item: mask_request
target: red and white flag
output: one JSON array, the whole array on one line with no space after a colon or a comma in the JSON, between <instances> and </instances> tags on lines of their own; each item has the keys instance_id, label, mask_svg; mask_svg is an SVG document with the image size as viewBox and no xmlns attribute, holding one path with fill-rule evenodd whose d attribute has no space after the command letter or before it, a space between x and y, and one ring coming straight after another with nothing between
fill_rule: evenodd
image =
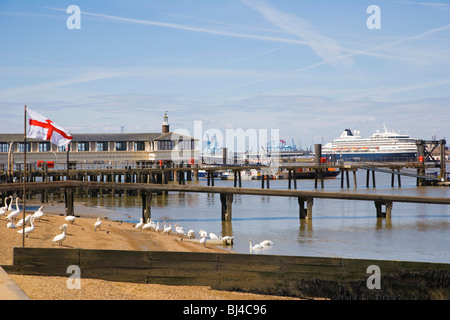
<instances>
[{"instance_id":1,"label":"red and white flag","mask_svg":"<svg viewBox=\"0 0 450 320\"><path fill-rule=\"evenodd\" d=\"M64 129L45 117L27 108L27 112L29 121L29 124L27 132L27 137L32 138L51 141L55 145L61 146L69 144L72 138L73 138L68 130Z\"/></svg>"}]
</instances>

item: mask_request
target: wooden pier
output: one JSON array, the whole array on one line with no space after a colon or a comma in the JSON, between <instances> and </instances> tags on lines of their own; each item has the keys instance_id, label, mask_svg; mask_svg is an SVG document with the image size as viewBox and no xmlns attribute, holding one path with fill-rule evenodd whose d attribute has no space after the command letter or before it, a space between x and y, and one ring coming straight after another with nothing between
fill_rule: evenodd
<instances>
[{"instance_id":1,"label":"wooden pier","mask_svg":"<svg viewBox=\"0 0 450 320\"><path fill-rule=\"evenodd\" d=\"M164 192L182 192L213 193L220 194L221 205L221 214L222 220L227 221L232 220L232 204L234 195L245 195L268 196L291 197L298 199L299 207L299 219L306 219L311 220L313 215L312 211L314 199L333 199L346 200L369 201L373 201L376 209L376 217L381 218L391 218L393 203L395 202L450 205L450 198L373 194L367 194L343 192L310 191L296 190L265 189L249 188L221 187L168 184L128 183L104 182L78 181L55 181L51 182L37 182L27 183L27 191L45 190L49 191L54 190L64 190L67 215L74 215L73 209L74 193L74 189L95 190L129 190L137 192L141 196L142 202L142 216L145 220L151 217L151 199L153 193ZM13 184L0 184L0 193L4 195L14 192L20 193L23 188L22 184L17 183Z\"/></svg>"},{"instance_id":2,"label":"wooden pier","mask_svg":"<svg viewBox=\"0 0 450 320\"><path fill-rule=\"evenodd\" d=\"M343 189L346 179L346 188L350 187L349 172L353 174L353 184L356 189L356 175L359 170L367 170L366 187L372 182L372 186L376 187L375 172L383 173L392 175L392 186L394 186L394 176L397 176L398 186L401 186L401 176L413 177L417 178L417 185L421 185L441 182L448 179L446 175L438 177L424 174L427 165L417 162L409 163L377 163L373 164L361 163L333 164L328 163L318 164L309 163L281 164L273 167L261 166L222 166L224 165L170 167L144 168L140 167L132 168L93 168L62 170L52 169L45 167L40 168L30 165L27 171L27 182L48 181L64 181L68 180L101 182L166 184L170 181L174 181L181 185L185 185L187 181L199 181L199 170L206 171L207 186L214 186L214 176L219 172L233 172L234 187L242 187L242 171L257 170L261 174L256 178L261 181L261 188L270 189L270 179L281 177L280 173L285 173L282 178L287 180L287 189L297 189L297 182L296 175L300 172L311 172L314 180L314 187L318 189L319 183L321 188L325 188L325 172L330 171L337 171L341 179L341 185ZM0 183L18 182L23 180L23 170L16 170L11 174L4 172L0 172ZM416 170L416 174L402 171L403 169Z\"/></svg>"}]
</instances>

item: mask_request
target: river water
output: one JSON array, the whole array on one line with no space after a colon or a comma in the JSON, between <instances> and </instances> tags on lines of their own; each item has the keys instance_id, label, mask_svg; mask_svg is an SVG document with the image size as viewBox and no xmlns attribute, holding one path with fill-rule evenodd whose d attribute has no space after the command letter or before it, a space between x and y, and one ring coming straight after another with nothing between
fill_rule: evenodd
<instances>
[{"instance_id":1,"label":"river water","mask_svg":"<svg viewBox=\"0 0 450 320\"><path fill-rule=\"evenodd\" d=\"M185 231L192 229L197 232L202 229L220 236L230 235L234 237L234 245L230 248L237 253L249 253L249 238L254 244L266 239L273 241L274 245L262 250L252 250L253 254L264 254L393 260L439 262L450 263L450 205L393 203L392 219L377 219L374 203L369 201L314 199L312 221L299 220L298 198L291 198L270 196L234 195L232 221L228 222L221 222L221 203L219 194L190 193L169 192L169 195L152 196L151 215L154 221L165 221L181 225ZM366 187L366 172L362 170L357 173L357 188L354 188L351 174L350 188L341 188L340 176L335 179L326 179L324 189L316 189L332 192L350 192L440 197L450 197L450 187L416 187L416 178L402 177L402 186L398 187L395 178L395 187L391 187L391 175L382 173L376 173L376 187ZM105 197L78 198L77 203L101 210L102 214L112 219L134 222L138 222L142 214L140 197ZM297 190L314 190L314 180L297 180ZM287 189L289 180L270 180L270 189ZM261 181L242 181L243 187L261 188ZM233 186L233 181L216 179L215 186ZM195 182L185 182L206 186L206 179Z\"/></svg>"}]
</instances>

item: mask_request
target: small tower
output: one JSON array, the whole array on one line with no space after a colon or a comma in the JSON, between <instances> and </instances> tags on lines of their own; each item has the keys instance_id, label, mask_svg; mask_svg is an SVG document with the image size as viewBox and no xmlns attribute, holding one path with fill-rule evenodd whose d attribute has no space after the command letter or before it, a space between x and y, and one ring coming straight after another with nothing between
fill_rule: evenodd
<instances>
[{"instance_id":1,"label":"small tower","mask_svg":"<svg viewBox=\"0 0 450 320\"><path fill-rule=\"evenodd\" d=\"M162 129L162 133L168 133L169 131L169 126L167 112L166 110L164 117L163 118Z\"/></svg>"}]
</instances>

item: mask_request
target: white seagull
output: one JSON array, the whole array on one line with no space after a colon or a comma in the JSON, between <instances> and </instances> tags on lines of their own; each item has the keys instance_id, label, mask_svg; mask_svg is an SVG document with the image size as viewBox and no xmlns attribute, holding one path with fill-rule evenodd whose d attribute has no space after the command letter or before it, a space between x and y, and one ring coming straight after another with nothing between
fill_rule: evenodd
<instances>
[{"instance_id":1,"label":"white seagull","mask_svg":"<svg viewBox=\"0 0 450 320\"><path fill-rule=\"evenodd\" d=\"M193 238L195 238L195 234L194 230L190 229L188 232L188 237L192 239Z\"/></svg>"}]
</instances>

